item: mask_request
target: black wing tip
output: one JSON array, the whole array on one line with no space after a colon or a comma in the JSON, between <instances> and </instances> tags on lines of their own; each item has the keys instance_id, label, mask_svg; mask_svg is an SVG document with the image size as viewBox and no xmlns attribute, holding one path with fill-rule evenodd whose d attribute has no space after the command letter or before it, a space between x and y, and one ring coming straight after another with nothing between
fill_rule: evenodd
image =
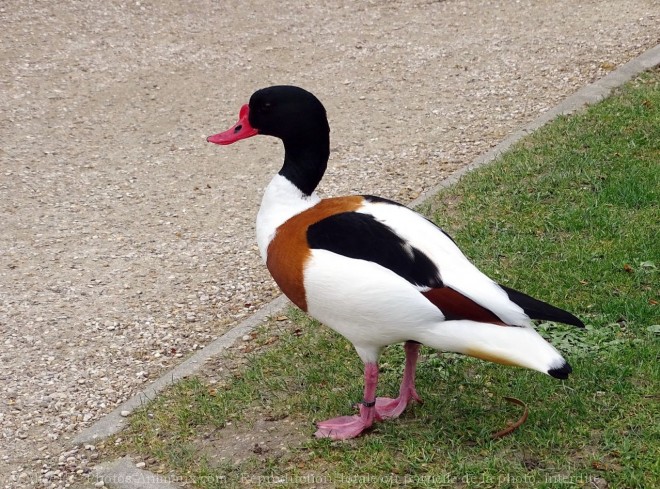
<instances>
[{"instance_id":1,"label":"black wing tip","mask_svg":"<svg viewBox=\"0 0 660 489\"><path fill-rule=\"evenodd\" d=\"M548 370L548 374L555 378L564 380L568 378L569 374L572 373L572 368L568 362L564 361L563 365L557 368L553 368Z\"/></svg>"},{"instance_id":2,"label":"black wing tip","mask_svg":"<svg viewBox=\"0 0 660 489\"><path fill-rule=\"evenodd\" d=\"M571 313L561 309L551 306L555 310L552 310L552 314L548 314L547 316L534 318L532 315L532 319L536 319L553 321L565 324L574 326L580 328L585 328L585 324L581 320Z\"/></svg>"},{"instance_id":3,"label":"black wing tip","mask_svg":"<svg viewBox=\"0 0 660 489\"><path fill-rule=\"evenodd\" d=\"M585 326L584 322L575 316L569 313L567 313L573 321L566 322L565 320L565 324L567 324L575 326L581 328L585 328Z\"/></svg>"},{"instance_id":4,"label":"black wing tip","mask_svg":"<svg viewBox=\"0 0 660 489\"><path fill-rule=\"evenodd\" d=\"M564 310L511 288L501 284L497 284L508 294L510 300L520 306L531 319L544 320L559 322L581 328L585 327L584 323L578 318L570 312Z\"/></svg>"}]
</instances>

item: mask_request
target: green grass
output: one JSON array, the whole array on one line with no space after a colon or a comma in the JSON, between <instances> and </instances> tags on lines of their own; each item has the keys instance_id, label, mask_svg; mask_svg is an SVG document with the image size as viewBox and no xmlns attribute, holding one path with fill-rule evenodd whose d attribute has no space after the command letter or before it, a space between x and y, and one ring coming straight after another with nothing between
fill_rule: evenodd
<instances>
[{"instance_id":1,"label":"green grass","mask_svg":"<svg viewBox=\"0 0 660 489\"><path fill-rule=\"evenodd\" d=\"M413 406L398 420L380 423L367 435L344 443L312 439L314 421L352 412L350 404L362 398L362 365L347 341L293 309L289 312L292 323L273 321L260 330L253 344L264 345L251 353L235 353L226 360L244 359L242 366L226 372L217 385L200 376L179 383L131 417L130 427L104 448L106 455L133 454L147 461L149 470L173 473L202 487L257 485L343 487L594 487L606 480L610 488L648 488L660 485L660 391L658 290L660 199L660 70L639 77L609 99L579 114L559 119L527 138L494 164L471 173L423 207L422 211L453 235L466 254L492 278L574 312L588 324L585 330L544 323L538 329L565 353L575 369L569 381L562 382L532 371L485 363L475 359L424 349L418 372L418 391L426 403ZM227 433L228 423L246 432L262 419L299 422L302 441L290 444L290 451L257 453L237 463L213 461L214 448ZM397 393L404 355L400 346L392 346L383 354L380 393ZM489 435L520 416L520 408L503 400L507 395L523 400L531 410L528 421L509 437L493 441ZM280 421L278 430L272 436L284 436Z\"/></svg>"}]
</instances>

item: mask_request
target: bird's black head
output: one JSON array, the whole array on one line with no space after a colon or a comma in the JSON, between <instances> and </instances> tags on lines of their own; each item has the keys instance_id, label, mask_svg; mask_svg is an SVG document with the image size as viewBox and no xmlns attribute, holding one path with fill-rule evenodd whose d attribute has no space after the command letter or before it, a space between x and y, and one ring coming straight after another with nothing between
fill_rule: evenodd
<instances>
[{"instance_id":1,"label":"bird's black head","mask_svg":"<svg viewBox=\"0 0 660 489\"><path fill-rule=\"evenodd\" d=\"M249 103L241 108L238 123L227 131L208 137L207 141L223 145L229 144L258 134L274 136L283 140L285 145L294 144L308 144L312 141L317 141L328 137L329 129L325 108L319 100L311 93L301 88L293 86L282 85L264 88L257 91L251 96Z\"/></svg>"},{"instance_id":2,"label":"bird's black head","mask_svg":"<svg viewBox=\"0 0 660 489\"><path fill-rule=\"evenodd\" d=\"M301 88L293 86L272 86L256 91L251 97L249 103L241 108L238 122L228 130L207 138L209 142L225 145L260 134L273 136L281 139L284 143L285 153L284 165L280 173L291 181L306 194L311 194L319 182L326 168L329 155L329 126L324 106L313 94Z\"/></svg>"},{"instance_id":3,"label":"bird's black head","mask_svg":"<svg viewBox=\"0 0 660 489\"><path fill-rule=\"evenodd\" d=\"M256 91L251 97L249 104L249 123L261 134L277 137L286 142L293 139L314 137L315 133L328 136L329 128L325 108L313 94L301 88L293 86L273 86Z\"/></svg>"}]
</instances>

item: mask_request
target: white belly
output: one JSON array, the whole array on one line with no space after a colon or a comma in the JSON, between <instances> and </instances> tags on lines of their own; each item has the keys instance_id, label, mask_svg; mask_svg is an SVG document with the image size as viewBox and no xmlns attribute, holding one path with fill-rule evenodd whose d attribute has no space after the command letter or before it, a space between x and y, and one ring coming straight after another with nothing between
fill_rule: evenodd
<instances>
[{"instance_id":1,"label":"white belly","mask_svg":"<svg viewBox=\"0 0 660 489\"><path fill-rule=\"evenodd\" d=\"M363 360L372 362L384 346L409 340L415 340L423 335L431 325L435 325L444 320L442 313L432 304L411 284L390 270L368 261L347 258L328 251L315 249L305 268L305 287L308 310L310 315L336 331L353 343Z\"/></svg>"}]
</instances>

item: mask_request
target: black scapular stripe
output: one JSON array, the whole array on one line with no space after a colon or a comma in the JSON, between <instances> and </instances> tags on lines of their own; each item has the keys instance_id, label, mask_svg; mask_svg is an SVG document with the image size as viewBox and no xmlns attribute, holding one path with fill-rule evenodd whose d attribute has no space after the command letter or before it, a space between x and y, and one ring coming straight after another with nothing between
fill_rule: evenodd
<instances>
[{"instance_id":1,"label":"black scapular stripe","mask_svg":"<svg viewBox=\"0 0 660 489\"><path fill-rule=\"evenodd\" d=\"M382 197L366 194L368 195L362 195L363 198L367 201L371 203L383 203L397 206L402 207L406 207L401 204L395 201Z\"/></svg>"},{"instance_id":2,"label":"black scapular stripe","mask_svg":"<svg viewBox=\"0 0 660 489\"><path fill-rule=\"evenodd\" d=\"M330 216L310 226L307 231L307 240L311 249L324 249L351 258L371 261L391 270L412 284L429 287L442 287L439 270L429 257L419 250L413 247L399 236L389 227L370 215L356 212L346 212Z\"/></svg>"},{"instance_id":3,"label":"black scapular stripe","mask_svg":"<svg viewBox=\"0 0 660 489\"><path fill-rule=\"evenodd\" d=\"M510 300L522 308L527 315L533 319L553 321L584 328L584 323L574 315L566 311L556 307L511 288L498 284L507 294Z\"/></svg>"},{"instance_id":4,"label":"black scapular stripe","mask_svg":"<svg viewBox=\"0 0 660 489\"><path fill-rule=\"evenodd\" d=\"M379 203L392 205L400 207L407 207L395 201L385 198L377 196L369 195L361 195L365 200L371 203ZM457 244L452 237L443 229L431 220L423 216L423 217L434 226L455 244ZM414 212L410 208L409 211Z\"/></svg>"}]
</instances>

